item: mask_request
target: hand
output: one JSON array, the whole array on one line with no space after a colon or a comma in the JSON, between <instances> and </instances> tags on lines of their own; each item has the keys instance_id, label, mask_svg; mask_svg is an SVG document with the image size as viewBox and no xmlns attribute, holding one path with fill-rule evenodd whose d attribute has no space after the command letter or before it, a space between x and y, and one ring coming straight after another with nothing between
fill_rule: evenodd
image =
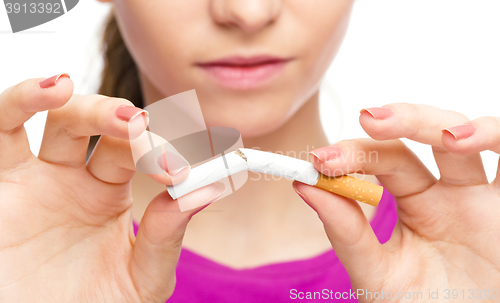
<instances>
[{"instance_id":1,"label":"hand","mask_svg":"<svg viewBox=\"0 0 500 303\"><path fill-rule=\"evenodd\" d=\"M175 270L185 229L190 217L200 208L180 213L178 204L164 191L151 201L144 215L136 239L132 227L132 202L130 181L135 171L129 140L129 131L139 134L147 127L147 113L135 108L131 102L120 98L111 98L100 95L72 95L74 85L68 76L44 81L50 87L42 88L38 86L39 79L31 79L9 88L0 95L0 245L0 298L5 302L163 302L172 294L175 283ZM49 110L43 140L38 158L31 154L23 125L35 112ZM210 185L185 196L196 201L211 201L225 189L215 185ZM169 185L184 180L190 172L188 167L175 175L151 175L156 181ZM85 163L89 135L102 135L89 161Z\"/></svg>"},{"instance_id":2,"label":"hand","mask_svg":"<svg viewBox=\"0 0 500 303\"><path fill-rule=\"evenodd\" d=\"M479 152L486 150L500 153L500 118L484 117L471 121L463 114L442 110L427 105L391 104L381 108L362 110L360 120L362 127L372 139L345 140L334 144L341 149L340 156L332 160L327 159L336 153L336 149L328 147L313 151L318 157L312 157L314 166L326 175L332 172L352 173L361 170L371 175L376 175L381 184L395 197L399 218L390 240L381 246L357 202L295 181L293 186L317 212L324 225L333 248L349 274L353 289L366 289L372 292L391 292L394 300L378 300L385 302L397 302L396 293L401 292L422 292L423 299L405 300L405 302L428 302L428 291L439 289L439 299L431 302L444 302L448 291L448 299L453 299L450 292L455 289L461 292L454 302L482 302L492 298L492 291L496 288L496 299L500 298L498 291L500 287L500 179L499 173L491 185L487 179ZM438 181L413 152L398 139L403 137L432 146L432 151L441 175ZM355 162L361 154L367 155L376 152L377 159L366 156L364 161ZM379 302L365 297L359 297L360 302Z\"/></svg>"}]
</instances>

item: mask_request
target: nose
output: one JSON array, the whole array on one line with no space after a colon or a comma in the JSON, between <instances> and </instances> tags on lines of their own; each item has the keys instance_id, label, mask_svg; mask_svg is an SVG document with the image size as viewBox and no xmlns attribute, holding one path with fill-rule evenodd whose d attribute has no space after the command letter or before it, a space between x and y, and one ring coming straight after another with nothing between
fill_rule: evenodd
<instances>
[{"instance_id":1,"label":"nose","mask_svg":"<svg viewBox=\"0 0 500 303\"><path fill-rule=\"evenodd\" d=\"M258 31L262 29L276 20L280 13L282 8L282 0L211 0L211 12L216 23L228 26L235 26L246 32L251 33Z\"/></svg>"}]
</instances>

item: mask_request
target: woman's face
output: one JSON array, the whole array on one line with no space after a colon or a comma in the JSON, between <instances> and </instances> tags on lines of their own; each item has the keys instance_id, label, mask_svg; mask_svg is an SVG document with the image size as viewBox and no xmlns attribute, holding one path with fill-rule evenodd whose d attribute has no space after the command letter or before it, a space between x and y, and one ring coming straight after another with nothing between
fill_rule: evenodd
<instances>
[{"instance_id":1,"label":"woman's face","mask_svg":"<svg viewBox=\"0 0 500 303\"><path fill-rule=\"evenodd\" d=\"M114 0L116 17L124 39L145 81L159 93L159 99L148 101L153 102L168 96L192 89L196 90L207 126L229 126L238 129L244 137L264 135L280 127L317 91L322 77L338 49L346 30L353 0L165 0L161 1L143 0Z\"/></svg>"}]
</instances>

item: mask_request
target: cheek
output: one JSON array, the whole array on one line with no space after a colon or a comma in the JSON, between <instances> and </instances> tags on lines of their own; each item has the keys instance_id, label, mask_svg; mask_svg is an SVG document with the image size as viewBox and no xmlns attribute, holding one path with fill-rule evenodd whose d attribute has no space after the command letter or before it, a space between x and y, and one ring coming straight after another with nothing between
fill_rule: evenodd
<instances>
[{"instance_id":1,"label":"cheek","mask_svg":"<svg viewBox=\"0 0 500 303\"><path fill-rule=\"evenodd\" d=\"M186 23L186 20L200 20L207 17L202 15L207 13L200 8L205 6L200 3L205 0L198 0L190 5L193 0L173 1L116 0L115 5L115 13L122 35L127 47L139 69L163 95L167 96L194 88L187 83L185 78L178 76L187 68L190 61L190 50L195 49L199 40L196 22Z\"/></svg>"},{"instance_id":2,"label":"cheek","mask_svg":"<svg viewBox=\"0 0 500 303\"><path fill-rule=\"evenodd\" d=\"M306 6L300 1L295 8L297 11L302 11L302 14L296 14L299 21L297 22L302 25L298 28L305 42L303 43L304 59L304 64L312 83L319 81L329 67L339 48L347 30L353 3L352 0L327 1L311 0L312 3Z\"/></svg>"}]
</instances>

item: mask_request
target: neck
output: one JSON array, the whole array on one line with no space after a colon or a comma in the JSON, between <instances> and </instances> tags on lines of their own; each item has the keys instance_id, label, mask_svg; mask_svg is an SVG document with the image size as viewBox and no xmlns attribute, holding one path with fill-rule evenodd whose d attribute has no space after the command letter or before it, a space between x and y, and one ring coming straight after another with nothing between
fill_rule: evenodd
<instances>
[{"instance_id":1,"label":"neck","mask_svg":"<svg viewBox=\"0 0 500 303\"><path fill-rule=\"evenodd\" d=\"M254 148L262 150L280 153L305 160L308 160L308 151L328 145L328 141L323 129L320 119L319 110L319 103L318 92L316 92L297 112L288 122L274 132L262 136L250 138L243 138L243 142L246 148Z\"/></svg>"}]
</instances>

